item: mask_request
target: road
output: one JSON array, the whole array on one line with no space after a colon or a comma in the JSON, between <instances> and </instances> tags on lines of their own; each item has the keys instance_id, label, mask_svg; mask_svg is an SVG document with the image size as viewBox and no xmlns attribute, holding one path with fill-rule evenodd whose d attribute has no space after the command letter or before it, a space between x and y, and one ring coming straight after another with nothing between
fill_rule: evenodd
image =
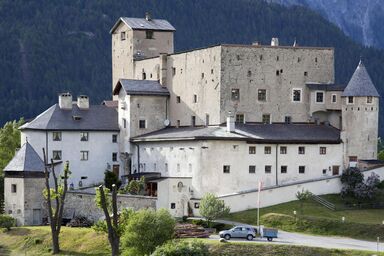
<instances>
[{"instance_id":1,"label":"road","mask_svg":"<svg viewBox=\"0 0 384 256\"><path fill-rule=\"evenodd\" d=\"M384 252L384 243L380 242L378 247L377 242L373 242L343 237L331 236L323 236L311 235L299 233L288 232L279 230L278 237L271 242L267 242L266 239L257 238L252 241L248 241L245 239L231 239L231 241L261 242L280 244L291 245L301 245L306 246L327 248L342 249L362 250L369 251L374 251L376 252L378 248L380 252ZM232 225L248 225L246 224L237 222L222 220L217 220L216 222ZM212 235L209 239L219 239L219 235ZM384 241L384 237L382 237L380 241Z\"/></svg>"}]
</instances>

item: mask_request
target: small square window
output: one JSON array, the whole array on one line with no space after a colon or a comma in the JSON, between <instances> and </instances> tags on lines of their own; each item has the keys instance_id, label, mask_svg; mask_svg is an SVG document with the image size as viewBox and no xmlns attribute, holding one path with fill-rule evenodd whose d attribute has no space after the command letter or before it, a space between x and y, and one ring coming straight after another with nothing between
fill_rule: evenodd
<instances>
[{"instance_id":1,"label":"small square window","mask_svg":"<svg viewBox=\"0 0 384 256\"><path fill-rule=\"evenodd\" d=\"M347 98L348 102L348 104L353 104L354 102L354 97L352 96L348 96L348 100Z\"/></svg>"},{"instance_id":2,"label":"small square window","mask_svg":"<svg viewBox=\"0 0 384 256\"><path fill-rule=\"evenodd\" d=\"M141 129L145 129L146 127L146 120L139 120L139 128Z\"/></svg>"},{"instance_id":3,"label":"small square window","mask_svg":"<svg viewBox=\"0 0 384 256\"><path fill-rule=\"evenodd\" d=\"M112 137L112 141L113 143L117 143L117 137L118 135L117 134L113 134Z\"/></svg>"},{"instance_id":4,"label":"small square window","mask_svg":"<svg viewBox=\"0 0 384 256\"><path fill-rule=\"evenodd\" d=\"M199 209L199 203L195 202L197 203L194 203L194 207L195 209Z\"/></svg>"},{"instance_id":5,"label":"small square window","mask_svg":"<svg viewBox=\"0 0 384 256\"><path fill-rule=\"evenodd\" d=\"M230 165L224 165L223 168L223 173L230 173Z\"/></svg>"},{"instance_id":6,"label":"small square window","mask_svg":"<svg viewBox=\"0 0 384 256\"><path fill-rule=\"evenodd\" d=\"M299 147L298 148L298 154L305 154L305 147L301 146Z\"/></svg>"},{"instance_id":7,"label":"small square window","mask_svg":"<svg viewBox=\"0 0 384 256\"><path fill-rule=\"evenodd\" d=\"M308 76L308 72L306 70L304 73L304 76Z\"/></svg>"},{"instance_id":8,"label":"small square window","mask_svg":"<svg viewBox=\"0 0 384 256\"><path fill-rule=\"evenodd\" d=\"M284 121L286 124L290 124L292 120L291 116L285 116Z\"/></svg>"},{"instance_id":9,"label":"small square window","mask_svg":"<svg viewBox=\"0 0 384 256\"><path fill-rule=\"evenodd\" d=\"M320 147L320 153L321 155L325 155L326 153L326 147Z\"/></svg>"},{"instance_id":10,"label":"small square window","mask_svg":"<svg viewBox=\"0 0 384 256\"><path fill-rule=\"evenodd\" d=\"M17 185L15 184L11 184L11 192L13 193L17 193Z\"/></svg>"},{"instance_id":11,"label":"small square window","mask_svg":"<svg viewBox=\"0 0 384 256\"><path fill-rule=\"evenodd\" d=\"M88 156L89 152L87 151L80 151L80 160L83 161L87 161L88 160Z\"/></svg>"},{"instance_id":12,"label":"small square window","mask_svg":"<svg viewBox=\"0 0 384 256\"><path fill-rule=\"evenodd\" d=\"M371 96L367 96L367 103L370 104L373 102L373 97Z\"/></svg>"},{"instance_id":13,"label":"small square window","mask_svg":"<svg viewBox=\"0 0 384 256\"><path fill-rule=\"evenodd\" d=\"M265 173L271 173L272 167L271 165L266 165L265 168Z\"/></svg>"},{"instance_id":14,"label":"small square window","mask_svg":"<svg viewBox=\"0 0 384 256\"><path fill-rule=\"evenodd\" d=\"M258 89L258 101L265 102L266 100L266 90L264 89Z\"/></svg>"},{"instance_id":15,"label":"small square window","mask_svg":"<svg viewBox=\"0 0 384 256\"><path fill-rule=\"evenodd\" d=\"M322 92L316 92L316 103L323 103L324 101L324 93Z\"/></svg>"},{"instance_id":16,"label":"small square window","mask_svg":"<svg viewBox=\"0 0 384 256\"><path fill-rule=\"evenodd\" d=\"M151 30L146 30L146 39L153 39L154 32Z\"/></svg>"},{"instance_id":17,"label":"small square window","mask_svg":"<svg viewBox=\"0 0 384 256\"><path fill-rule=\"evenodd\" d=\"M117 154L118 153L114 152L112 154L112 161L116 162L117 160Z\"/></svg>"},{"instance_id":18,"label":"small square window","mask_svg":"<svg viewBox=\"0 0 384 256\"><path fill-rule=\"evenodd\" d=\"M254 146L249 146L249 154L256 154L256 147Z\"/></svg>"},{"instance_id":19,"label":"small square window","mask_svg":"<svg viewBox=\"0 0 384 256\"><path fill-rule=\"evenodd\" d=\"M293 94L292 92L293 99L292 97L293 102L301 102L301 89L293 89Z\"/></svg>"},{"instance_id":20,"label":"small square window","mask_svg":"<svg viewBox=\"0 0 384 256\"><path fill-rule=\"evenodd\" d=\"M181 100L180 96L176 96L176 103L180 103L181 101Z\"/></svg>"},{"instance_id":21,"label":"small square window","mask_svg":"<svg viewBox=\"0 0 384 256\"><path fill-rule=\"evenodd\" d=\"M304 174L305 172L305 166L299 166L299 172L300 174Z\"/></svg>"},{"instance_id":22,"label":"small square window","mask_svg":"<svg viewBox=\"0 0 384 256\"><path fill-rule=\"evenodd\" d=\"M235 101L239 101L240 99L240 94L239 89L232 89L231 92L231 100Z\"/></svg>"},{"instance_id":23,"label":"small square window","mask_svg":"<svg viewBox=\"0 0 384 256\"><path fill-rule=\"evenodd\" d=\"M62 139L62 133L60 132L53 132L53 141L61 141Z\"/></svg>"},{"instance_id":24,"label":"small square window","mask_svg":"<svg viewBox=\"0 0 384 256\"><path fill-rule=\"evenodd\" d=\"M256 173L256 166L254 165L250 165L249 168L249 173L253 174Z\"/></svg>"},{"instance_id":25,"label":"small square window","mask_svg":"<svg viewBox=\"0 0 384 256\"><path fill-rule=\"evenodd\" d=\"M89 133L87 132L80 132L80 141L88 141Z\"/></svg>"},{"instance_id":26,"label":"small square window","mask_svg":"<svg viewBox=\"0 0 384 256\"><path fill-rule=\"evenodd\" d=\"M239 123L244 123L244 114L236 114L236 122Z\"/></svg>"},{"instance_id":27,"label":"small square window","mask_svg":"<svg viewBox=\"0 0 384 256\"><path fill-rule=\"evenodd\" d=\"M332 103L336 103L337 101L337 95L336 94L332 94Z\"/></svg>"},{"instance_id":28,"label":"small square window","mask_svg":"<svg viewBox=\"0 0 384 256\"><path fill-rule=\"evenodd\" d=\"M264 154L271 154L271 147L269 146L265 146L264 149Z\"/></svg>"},{"instance_id":29,"label":"small square window","mask_svg":"<svg viewBox=\"0 0 384 256\"><path fill-rule=\"evenodd\" d=\"M280 146L280 154L287 154L287 147L285 146Z\"/></svg>"},{"instance_id":30,"label":"small square window","mask_svg":"<svg viewBox=\"0 0 384 256\"><path fill-rule=\"evenodd\" d=\"M281 166L281 173L287 173L287 166Z\"/></svg>"},{"instance_id":31,"label":"small square window","mask_svg":"<svg viewBox=\"0 0 384 256\"><path fill-rule=\"evenodd\" d=\"M176 204L175 203L171 203L171 209L175 209L176 208Z\"/></svg>"},{"instance_id":32,"label":"small square window","mask_svg":"<svg viewBox=\"0 0 384 256\"><path fill-rule=\"evenodd\" d=\"M122 32L120 33L121 37L121 41L125 40L126 38L126 33L124 32Z\"/></svg>"},{"instance_id":33,"label":"small square window","mask_svg":"<svg viewBox=\"0 0 384 256\"><path fill-rule=\"evenodd\" d=\"M322 172L322 174L326 174L327 173L327 169L323 169Z\"/></svg>"},{"instance_id":34,"label":"small square window","mask_svg":"<svg viewBox=\"0 0 384 256\"><path fill-rule=\"evenodd\" d=\"M270 124L271 120L271 118L270 114L263 114L262 117L262 123L266 124Z\"/></svg>"},{"instance_id":35,"label":"small square window","mask_svg":"<svg viewBox=\"0 0 384 256\"><path fill-rule=\"evenodd\" d=\"M62 158L62 152L60 151L52 151L52 156L53 160L61 160Z\"/></svg>"}]
</instances>

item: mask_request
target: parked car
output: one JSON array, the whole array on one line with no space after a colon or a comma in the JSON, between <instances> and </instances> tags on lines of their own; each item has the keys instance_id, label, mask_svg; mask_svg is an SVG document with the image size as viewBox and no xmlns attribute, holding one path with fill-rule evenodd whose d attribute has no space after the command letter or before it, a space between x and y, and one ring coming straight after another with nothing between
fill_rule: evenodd
<instances>
[{"instance_id":1,"label":"parked car","mask_svg":"<svg viewBox=\"0 0 384 256\"><path fill-rule=\"evenodd\" d=\"M219 236L224 239L229 240L232 238L245 238L248 240L253 240L256 236L256 232L254 228L249 226L235 226L235 227L229 230L224 230L219 232Z\"/></svg>"}]
</instances>

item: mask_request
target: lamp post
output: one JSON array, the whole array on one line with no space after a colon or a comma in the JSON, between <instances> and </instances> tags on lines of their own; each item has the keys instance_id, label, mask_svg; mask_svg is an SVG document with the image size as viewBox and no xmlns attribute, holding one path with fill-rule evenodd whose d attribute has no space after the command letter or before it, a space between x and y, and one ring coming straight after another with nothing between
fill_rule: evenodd
<instances>
[{"instance_id":1,"label":"lamp post","mask_svg":"<svg viewBox=\"0 0 384 256\"><path fill-rule=\"evenodd\" d=\"M343 215L342 220L343 224L345 221L345 217Z\"/></svg>"},{"instance_id":2,"label":"lamp post","mask_svg":"<svg viewBox=\"0 0 384 256\"><path fill-rule=\"evenodd\" d=\"M293 212L295 220L296 222L296 217L297 213L295 209Z\"/></svg>"}]
</instances>

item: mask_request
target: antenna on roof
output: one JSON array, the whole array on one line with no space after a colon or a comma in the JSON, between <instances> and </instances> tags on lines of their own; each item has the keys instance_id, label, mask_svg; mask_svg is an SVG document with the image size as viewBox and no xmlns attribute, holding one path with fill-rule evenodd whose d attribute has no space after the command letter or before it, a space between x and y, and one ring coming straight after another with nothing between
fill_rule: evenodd
<instances>
[{"instance_id":1,"label":"antenna on roof","mask_svg":"<svg viewBox=\"0 0 384 256\"><path fill-rule=\"evenodd\" d=\"M296 37L295 37L293 45L293 47L297 47L298 46L297 42Z\"/></svg>"}]
</instances>

